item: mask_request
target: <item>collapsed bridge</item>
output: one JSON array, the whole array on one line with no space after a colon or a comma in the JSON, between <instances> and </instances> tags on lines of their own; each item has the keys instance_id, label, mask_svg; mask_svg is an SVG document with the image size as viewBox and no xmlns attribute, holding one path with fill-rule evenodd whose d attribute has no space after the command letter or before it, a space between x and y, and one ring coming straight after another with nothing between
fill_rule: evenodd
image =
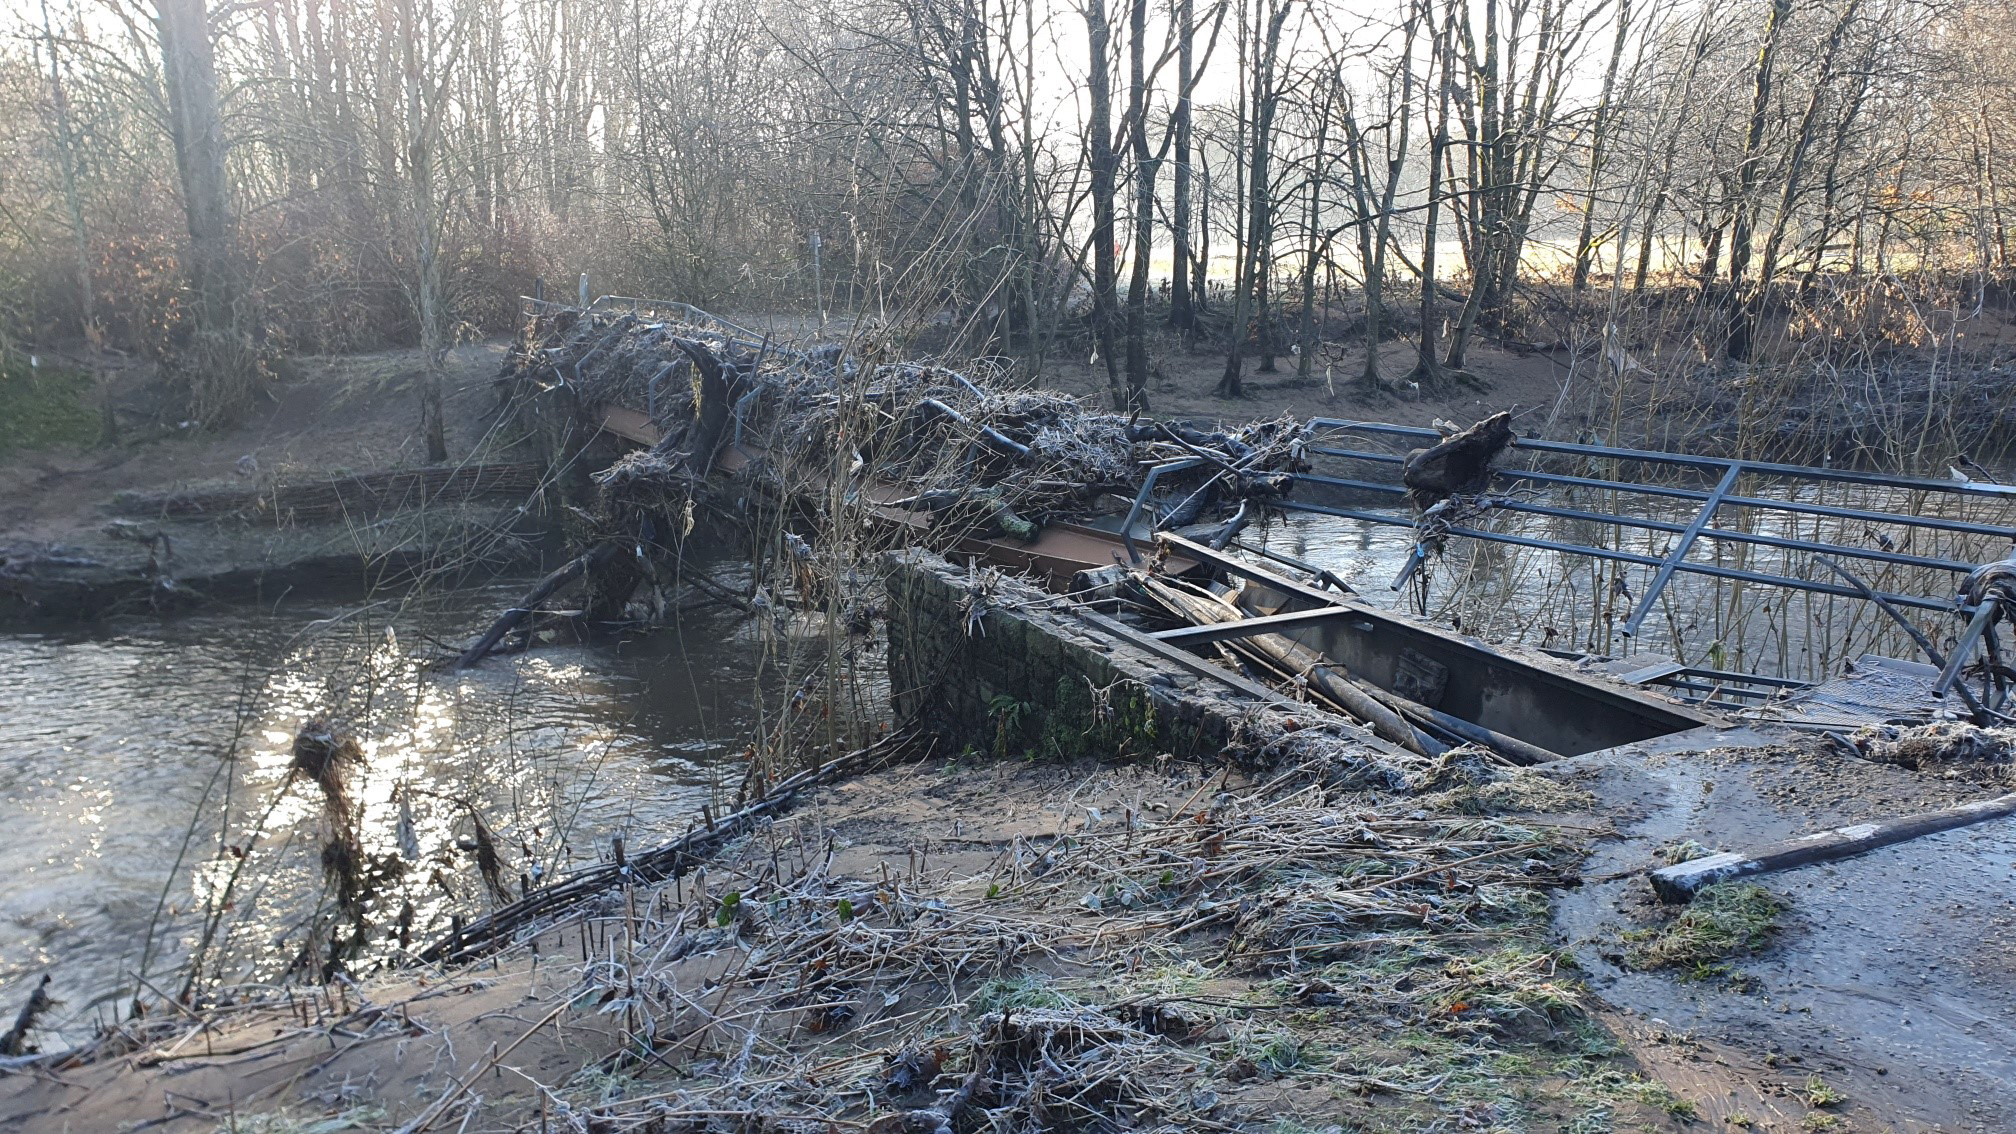
<instances>
[{"instance_id":1,"label":"collapsed bridge","mask_svg":"<svg viewBox=\"0 0 2016 1134\"><path fill-rule=\"evenodd\" d=\"M2012 606L2011 568L1998 555L2016 535L2003 486L1704 458L1516 437L1502 415L1466 430L1286 418L1233 430L1123 418L1051 393L1014 388L1001 367L889 361L877 347L777 344L688 305L606 300L582 309L536 302L500 379L511 406L573 480L574 555L463 656L469 665L544 621L637 625L678 610L664 590L691 584L752 611L811 610L850 636L886 622L888 684L906 747L922 732L957 747L1105 757L1162 754L1294 768L1345 788L1416 791L1441 781L1454 762L1638 767L1644 759L1805 732L1855 748L1875 726L1950 721L2005 725L2012 680L1996 632ZM1283 549L1266 534L1270 518L1299 513L1406 531L1392 590L1424 586L1429 570L1467 544L1545 553L1570 577L1589 571L1608 610L1601 624L1637 634L1686 578L1855 603L1908 630L1924 661L1866 654L1820 681L1598 652L1595 641L1491 644L1358 595L1331 565ZM728 837L805 785L849 767L846 757L792 776L746 781L736 814L667 846L532 894L430 947L429 958L470 958L497 947L555 896L687 870L697 849ZM1998 800L1783 847L1662 869L1661 895L1679 901L1716 876L1797 866L2013 812L2016 802ZM741 543L755 568L739 592L685 571L691 543ZM1702 546L1807 557L1797 568L1696 558ZM1892 509L1828 502L1815 485L1850 485L1912 506ZM1676 520L1633 511L1629 498L1677 501L1693 514ZM1942 616L1943 651L1904 611ZM587 597L563 612L541 606L575 584ZM1837 524L1794 533L1783 516ZM1629 550L1626 532L1665 544ZM1709 487L1659 473L1712 475ZM1365 440L1421 444L1383 451ZM1534 485L1580 495L1541 498Z\"/></svg>"}]
</instances>

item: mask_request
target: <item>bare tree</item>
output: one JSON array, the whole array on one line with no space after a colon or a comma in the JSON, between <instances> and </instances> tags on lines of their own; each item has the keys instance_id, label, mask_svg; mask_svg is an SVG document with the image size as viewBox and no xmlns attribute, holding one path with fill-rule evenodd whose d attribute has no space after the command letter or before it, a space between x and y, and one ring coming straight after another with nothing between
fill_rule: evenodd
<instances>
[{"instance_id":1,"label":"bare tree","mask_svg":"<svg viewBox=\"0 0 2016 1134\"><path fill-rule=\"evenodd\" d=\"M1258 13L1250 63L1250 138L1247 145L1245 234L1239 250L1240 265L1234 285L1233 317L1224 372L1215 390L1219 397L1243 398L1243 361L1248 323L1254 319L1262 286L1261 275L1268 270L1268 249L1273 237L1273 203L1271 177L1271 153L1275 116L1285 93L1276 76L1282 33L1291 11L1291 0L1263 0Z\"/></svg>"},{"instance_id":2,"label":"bare tree","mask_svg":"<svg viewBox=\"0 0 2016 1134\"><path fill-rule=\"evenodd\" d=\"M180 364L191 392L192 412L207 423L230 421L248 408L256 386L259 365L248 341L239 329L238 306L242 289L233 249L233 216L226 170L227 143L220 111L214 49L205 0L155 0L161 60L189 245L187 270L195 315L192 348Z\"/></svg>"}]
</instances>

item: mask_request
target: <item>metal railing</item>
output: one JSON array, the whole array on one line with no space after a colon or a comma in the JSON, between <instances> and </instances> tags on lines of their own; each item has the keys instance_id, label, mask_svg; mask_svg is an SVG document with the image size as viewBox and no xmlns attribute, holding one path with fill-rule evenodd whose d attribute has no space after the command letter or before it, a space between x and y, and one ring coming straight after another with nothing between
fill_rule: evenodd
<instances>
[{"instance_id":1,"label":"metal railing","mask_svg":"<svg viewBox=\"0 0 2016 1134\"><path fill-rule=\"evenodd\" d=\"M1674 534L1678 539L1660 556L1457 524L1439 529L1446 534L1642 566L1656 572L1622 629L1633 636L1676 574L1691 574L1851 598L1864 597L1860 589L1839 584L1695 561L1687 557L1701 540L1845 557L1886 564L1967 574L1978 564L1897 550L1717 527L1713 520L1727 508L1741 508L1991 537L2016 542L2016 526L1917 513L1899 513L1738 494L1735 489L1744 476L1863 485L1892 491L1981 498L2016 504L2016 487L1969 480L1940 480L1843 469L1515 438L1514 450L1604 462L1686 469L1717 476L1712 488L1705 489L1603 477L1518 469L1494 469L1494 482L1570 486L1699 503L1692 519L1684 524L1660 519L1496 497L1481 502L1491 509ZM1435 430L1372 422L1319 418L1307 423L1312 435L1353 433L1437 444L1444 436ZM1279 502L1286 508L1392 526L1416 527L1415 516L1322 505L1291 499ZM1406 459L1397 453L1310 443L1307 453L1397 467ZM1407 492L1400 483L1298 473L1298 481L1399 496ZM1902 607L1973 614L1952 597L1876 592L1883 600ZM1427 550L1419 540L1393 586L1397 591L1426 559Z\"/></svg>"}]
</instances>

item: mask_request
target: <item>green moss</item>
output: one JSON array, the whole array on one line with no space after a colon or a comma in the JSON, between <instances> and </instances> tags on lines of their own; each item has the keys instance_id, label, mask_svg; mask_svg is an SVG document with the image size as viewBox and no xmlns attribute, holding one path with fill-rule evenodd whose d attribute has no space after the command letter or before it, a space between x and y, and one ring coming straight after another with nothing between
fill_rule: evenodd
<instances>
[{"instance_id":1,"label":"green moss","mask_svg":"<svg viewBox=\"0 0 2016 1134\"><path fill-rule=\"evenodd\" d=\"M24 359L0 365L0 454L66 444L85 445L96 440L100 417L93 405L91 376L79 371L48 366L30 367Z\"/></svg>"}]
</instances>

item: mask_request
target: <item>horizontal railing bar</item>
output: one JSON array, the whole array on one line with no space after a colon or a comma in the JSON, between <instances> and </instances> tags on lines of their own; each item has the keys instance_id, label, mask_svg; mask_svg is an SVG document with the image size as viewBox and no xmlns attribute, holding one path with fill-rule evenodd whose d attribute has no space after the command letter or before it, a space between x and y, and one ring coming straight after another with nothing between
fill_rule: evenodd
<instances>
[{"instance_id":1,"label":"horizontal railing bar","mask_svg":"<svg viewBox=\"0 0 2016 1134\"><path fill-rule=\"evenodd\" d=\"M1954 481L1821 467L1521 438L1514 436L1512 446L1530 451L1721 470L1734 466L1749 473L1996 498L2016 500L2016 487L1972 481ZM1440 442L1442 435L1436 430L1340 419L1314 418L1307 423L1311 429L1333 429L1406 437Z\"/></svg>"},{"instance_id":2,"label":"horizontal railing bar","mask_svg":"<svg viewBox=\"0 0 2016 1134\"><path fill-rule=\"evenodd\" d=\"M1859 521L1874 524L1889 524L1990 536L2016 542L2016 527L1931 516L1898 514L1789 500L1733 495L1722 498L1723 505ZM1709 495L1707 491L1515 469L1494 469L1494 475L1500 478L1705 502ZM1306 452L1395 464L1402 458L1356 451L1310 447ZM1340 486L1372 489L1398 494L1407 492L1403 486L1333 478Z\"/></svg>"},{"instance_id":3,"label":"horizontal railing bar","mask_svg":"<svg viewBox=\"0 0 2016 1134\"><path fill-rule=\"evenodd\" d=\"M1656 568L1665 562L1659 557L1451 525L1447 530L1452 534L1517 546L1574 554ZM1685 573L1752 582L1850 598L1865 598L1861 591L1843 586L1693 562L1678 564L1677 569ZM1414 527L1412 519L1350 509L1333 508L1283 499L1278 505L1288 509L1357 519L1395 526ZM1894 604L1917 609L1951 612L1959 608L1951 601L1879 592L1874 592Z\"/></svg>"},{"instance_id":4,"label":"horizontal railing bar","mask_svg":"<svg viewBox=\"0 0 2016 1134\"><path fill-rule=\"evenodd\" d=\"M1711 528L1700 531L1700 537L1727 543L1741 543L1787 550L1843 555L1891 564L1966 573L1972 571L1975 565L1937 558L1756 533ZM1556 518L1617 525L1676 534L1684 532L1684 526L1674 522L1506 500L1491 500L1489 506L1496 509ZM1389 494L1404 494L1405 490L1394 486L1309 474L1290 474L1296 480L1334 486L1379 491Z\"/></svg>"}]
</instances>

